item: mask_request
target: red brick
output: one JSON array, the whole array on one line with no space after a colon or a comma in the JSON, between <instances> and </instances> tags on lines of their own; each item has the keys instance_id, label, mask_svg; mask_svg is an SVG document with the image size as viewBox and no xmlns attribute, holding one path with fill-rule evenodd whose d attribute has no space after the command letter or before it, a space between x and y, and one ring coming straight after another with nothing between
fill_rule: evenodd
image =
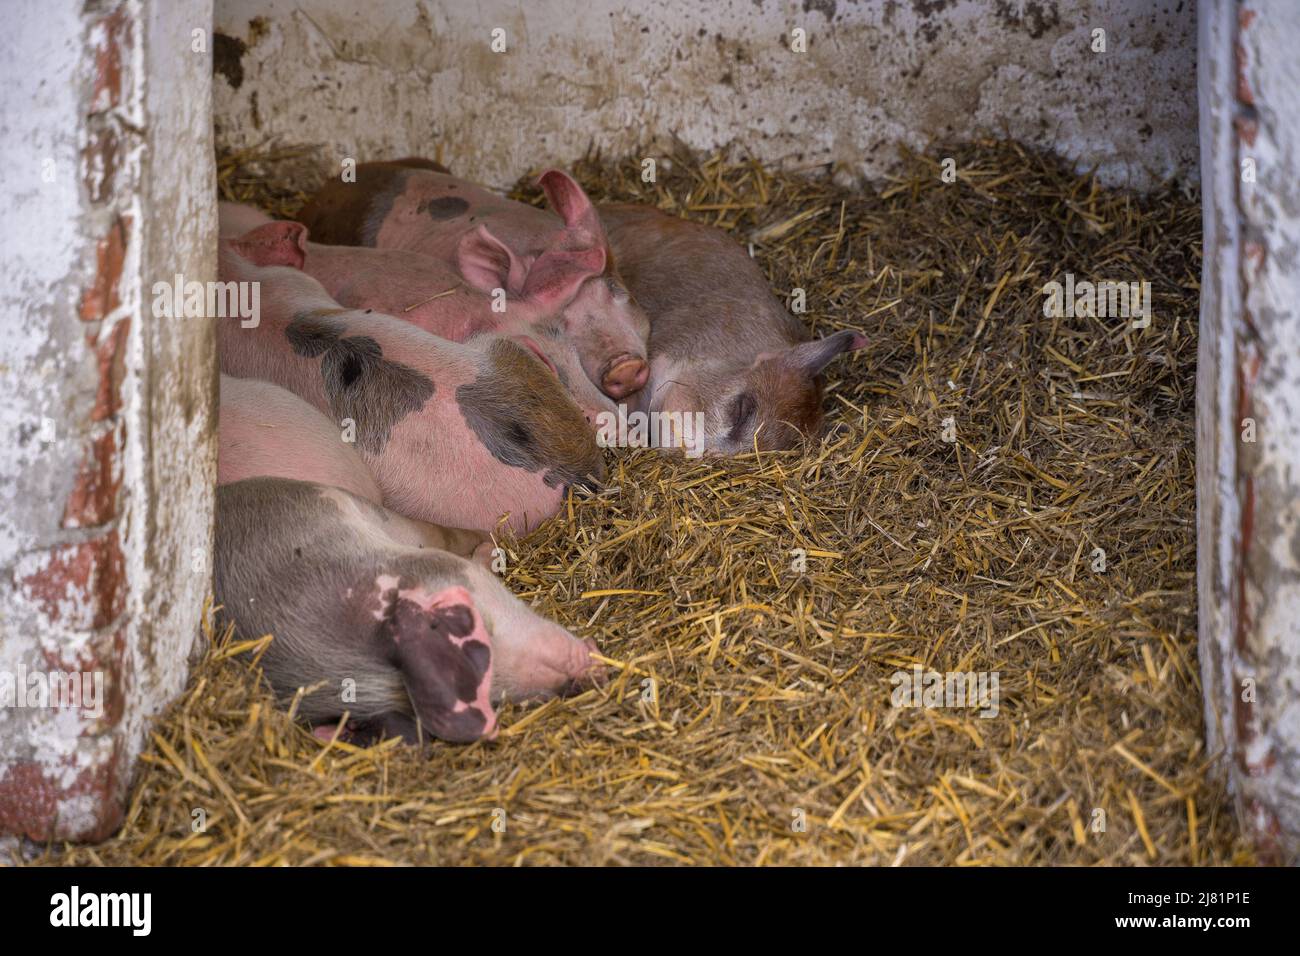
<instances>
[{"instance_id":1,"label":"red brick","mask_svg":"<svg viewBox=\"0 0 1300 956\"><path fill-rule=\"evenodd\" d=\"M99 374L96 402L91 412L91 421L106 421L118 412L122 405L121 385L124 378L127 343L130 327L130 320L124 317L116 323L108 334L99 343L96 356Z\"/></svg>"},{"instance_id":2,"label":"red brick","mask_svg":"<svg viewBox=\"0 0 1300 956\"><path fill-rule=\"evenodd\" d=\"M95 51L95 72L90 112L103 112L119 105L122 100L122 64L125 52L130 46L130 26L125 5L116 8L102 18L98 25L102 33Z\"/></svg>"},{"instance_id":3,"label":"red brick","mask_svg":"<svg viewBox=\"0 0 1300 956\"><path fill-rule=\"evenodd\" d=\"M100 321L120 305L119 285L125 260L129 220L119 216L113 223L105 237L98 242L96 253L96 273L91 287L83 292L80 309L81 320L89 322Z\"/></svg>"},{"instance_id":4,"label":"red brick","mask_svg":"<svg viewBox=\"0 0 1300 956\"><path fill-rule=\"evenodd\" d=\"M82 153L85 184L91 201L98 204L112 198L114 185L119 159L119 142L115 129L109 125L103 125L90 131L88 143Z\"/></svg>"},{"instance_id":5,"label":"red brick","mask_svg":"<svg viewBox=\"0 0 1300 956\"><path fill-rule=\"evenodd\" d=\"M98 718L88 722L82 732L82 736L96 736L107 732L120 723L125 710L126 635L124 625L109 632L98 635L87 644L81 653L73 657L66 656L56 649L43 649L42 656L46 670L85 674L100 673L103 677L102 715Z\"/></svg>"},{"instance_id":6,"label":"red brick","mask_svg":"<svg viewBox=\"0 0 1300 956\"><path fill-rule=\"evenodd\" d=\"M122 480L122 465L119 454L118 429L106 432L91 444L79 468L73 489L66 504L61 526L65 528L92 527L106 524L116 516L117 500Z\"/></svg>"},{"instance_id":7,"label":"red brick","mask_svg":"<svg viewBox=\"0 0 1300 956\"><path fill-rule=\"evenodd\" d=\"M125 567L117 530L88 542L55 548L40 560L40 568L19 578L19 589L25 598L39 607L49 620L77 629L93 630L107 626L119 617L123 610L126 590Z\"/></svg>"},{"instance_id":8,"label":"red brick","mask_svg":"<svg viewBox=\"0 0 1300 956\"><path fill-rule=\"evenodd\" d=\"M0 777L0 833L22 834L38 842L67 839L77 841L97 842L107 838L120 826L124 816L124 790L120 784L122 777L122 753L119 745L115 745L111 753L102 763L81 770L69 787L60 786L60 770L47 771L42 765L32 761L14 761ZM85 796L93 797L93 808L87 820L60 819L59 808L62 800Z\"/></svg>"}]
</instances>

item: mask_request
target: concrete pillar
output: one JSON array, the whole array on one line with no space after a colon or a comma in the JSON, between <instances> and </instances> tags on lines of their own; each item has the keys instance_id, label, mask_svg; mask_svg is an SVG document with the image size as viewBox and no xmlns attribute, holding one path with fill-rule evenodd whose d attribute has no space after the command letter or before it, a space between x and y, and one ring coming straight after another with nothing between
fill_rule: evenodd
<instances>
[{"instance_id":1,"label":"concrete pillar","mask_svg":"<svg viewBox=\"0 0 1300 956\"><path fill-rule=\"evenodd\" d=\"M1300 186L1295 159L1300 151L1300 7L1293 0L1202 0L1200 11L1200 116L1205 237L1198 384L1198 490L1200 650L1210 750L1221 753L1242 824L1266 861L1300 860L1300 288Z\"/></svg>"},{"instance_id":2,"label":"concrete pillar","mask_svg":"<svg viewBox=\"0 0 1300 956\"><path fill-rule=\"evenodd\" d=\"M0 180L4 229L0 231L0 465L0 833L21 833L38 840L104 838L120 824L132 770L152 717L181 690L210 585L209 562L215 459L215 376L213 331L206 320L153 318L151 287L178 274L201 282L214 278L216 221L211 126L211 0L18 0L4 5L4 38L0 43L0 136L7 145Z\"/></svg>"}]
</instances>

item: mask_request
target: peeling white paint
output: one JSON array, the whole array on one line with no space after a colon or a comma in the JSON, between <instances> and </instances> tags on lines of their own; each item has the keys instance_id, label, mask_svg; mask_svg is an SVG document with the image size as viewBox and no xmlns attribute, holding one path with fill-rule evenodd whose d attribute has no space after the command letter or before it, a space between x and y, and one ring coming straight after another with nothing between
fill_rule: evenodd
<instances>
[{"instance_id":1,"label":"peeling white paint","mask_svg":"<svg viewBox=\"0 0 1300 956\"><path fill-rule=\"evenodd\" d=\"M69 669L79 659L104 672L106 695L124 701L120 719L99 719L75 710L0 708L0 809L25 830L40 823L11 818L18 804L37 803L51 785L66 791L55 802L54 838L79 838L113 819L104 806L120 805L151 718L181 690L210 584L207 575L187 574L189 545L210 547L215 458L215 369L211 329L152 320L143 292L155 279L179 272L199 278L214 276L216 223L210 116L211 57L190 51L193 28L212 29L210 0L76 4L20 0L5 7L6 38L0 46L0 135L25 147L0 164L0 188L7 227L0 238L0 311L6 326L0 340L0 478L0 667L12 672ZM107 541L113 533L120 544L123 601L107 603L68 573L48 574L61 555ZM129 220L116 307L96 321L82 321L82 300L97 275L97 246L120 216ZM123 479L117 497L90 495L116 504L70 512L69 497L97 439L113 440L109 475ZM126 329L120 409L92 419L103 377L98 351L120 329ZM114 48L121 79L116 103L103 65L103 49ZM53 441L43 441L42 422L53 423ZM120 17L120 33L104 28L110 17Z\"/></svg>"},{"instance_id":2,"label":"peeling white paint","mask_svg":"<svg viewBox=\"0 0 1300 956\"><path fill-rule=\"evenodd\" d=\"M707 151L734 142L766 162L802 166L833 162L840 173L877 178L894 168L899 143L920 150L932 140L966 140L1006 132L1021 141L1054 149L1086 168L1095 165L1103 182L1146 188L1172 176L1195 182L1197 165L1194 17L1191 0L1049 0L1021 5L985 0L885 0L800 3L783 0L668 0L648 6L619 0L489 0L479 3L325 0L217 0L216 28L248 48L225 62L215 85L219 142L241 148L272 139L286 145L321 144L323 161L443 152L444 162L490 185L507 186L531 169L570 162L592 145L622 155L675 132L688 144ZM808 52L792 53L789 37L796 26L808 32ZM505 30L507 52L491 52L492 29ZM1092 30L1106 29L1106 53L1092 52Z\"/></svg>"},{"instance_id":3,"label":"peeling white paint","mask_svg":"<svg viewBox=\"0 0 1300 956\"><path fill-rule=\"evenodd\" d=\"M1210 751L1221 755L1243 825L1265 853L1274 860L1300 860L1300 440L1300 351L1300 187L1293 160L1300 148L1300 71L1294 53L1300 41L1300 6L1286 0L1204 0L1201 9L1201 100L1205 213L1205 242L1198 391L1198 483L1200 651ZM1254 419L1256 441L1243 441L1242 418ZM1256 183L1242 175L1242 160L1253 160Z\"/></svg>"}]
</instances>

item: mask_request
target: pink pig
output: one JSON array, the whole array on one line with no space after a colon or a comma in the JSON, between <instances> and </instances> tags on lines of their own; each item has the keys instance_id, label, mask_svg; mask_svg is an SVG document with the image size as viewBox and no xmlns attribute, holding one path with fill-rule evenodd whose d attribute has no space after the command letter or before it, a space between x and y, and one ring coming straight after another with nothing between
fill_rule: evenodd
<instances>
[{"instance_id":1,"label":"pink pig","mask_svg":"<svg viewBox=\"0 0 1300 956\"><path fill-rule=\"evenodd\" d=\"M416 251L460 270L465 260L464 239L477 230L491 246L492 269L510 300L508 308L519 306L549 314L559 309L591 381L614 399L626 398L642 388L649 376L645 358L649 322L620 279L599 218L584 190L565 172L550 169L538 179L555 213L510 200L471 182L437 171L430 161L413 159L358 165L356 183L328 182L298 215L319 243Z\"/></svg>"},{"instance_id":2,"label":"pink pig","mask_svg":"<svg viewBox=\"0 0 1300 956\"><path fill-rule=\"evenodd\" d=\"M388 316L341 308L314 279L297 269L253 264L240 238L221 241L220 271L223 282L258 283L261 310L255 325L228 318L217 325L222 372L235 377L265 379L288 389L328 416L342 432L350 430L383 495L386 508L431 523L490 531L504 514L511 528L522 533L559 509L568 485L603 479L603 460L582 414L537 355L509 340L489 333L468 344L449 342Z\"/></svg>"},{"instance_id":3,"label":"pink pig","mask_svg":"<svg viewBox=\"0 0 1300 956\"><path fill-rule=\"evenodd\" d=\"M496 736L495 705L502 700L550 696L575 689L598 675L589 655L596 647L530 611L481 565L456 557L486 546L484 535L410 520L381 508L364 462L324 416L297 397L265 381L221 377L215 581L221 612L246 637L275 635L260 662L277 696L288 702L306 687L297 713L317 724L349 716L343 736L360 744L388 734L415 742L429 737L464 742Z\"/></svg>"},{"instance_id":4,"label":"pink pig","mask_svg":"<svg viewBox=\"0 0 1300 956\"><path fill-rule=\"evenodd\" d=\"M563 332L564 322L555 312L545 313L531 300L512 304L504 314L493 309L492 289L503 286L508 279L501 271L506 252L485 230L476 230L464 236L458 251L459 272L430 257L409 251L326 245L308 241L308 229L299 223L273 220L253 207L220 203L221 235L240 237L248 258L259 265L286 265L301 268L320 282L329 295L348 308L374 310L411 323L441 338L463 343L482 333L495 333L512 339L536 353L555 373L592 424L601 412L615 412L615 404L589 381L573 341Z\"/></svg>"}]
</instances>

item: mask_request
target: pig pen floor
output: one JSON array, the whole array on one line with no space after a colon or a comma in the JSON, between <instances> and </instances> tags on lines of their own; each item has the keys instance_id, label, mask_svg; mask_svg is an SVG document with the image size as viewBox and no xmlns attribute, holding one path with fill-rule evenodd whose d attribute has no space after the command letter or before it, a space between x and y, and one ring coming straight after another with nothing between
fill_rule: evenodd
<instances>
[{"instance_id":1,"label":"pig pen floor","mask_svg":"<svg viewBox=\"0 0 1300 956\"><path fill-rule=\"evenodd\" d=\"M1146 200L1107 190L1011 143L983 143L934 154L956 157L959 182L943 184L937 159L916 157L880 192L840 188L820 169L781 174L735 158L675 156L654 185L641 184L639 160L582 160L574 171L597 199L643 200L725 228L752 247L781 295L807 290L807 321L817 333L861 327L872 346L830 366L827 437L804 452L690 461L644 452L611 452L609 486L509 547L508 586L577 633L594 637L614 664L611 683L576 698L504 709L498 742L418 751L389 743L367 751L319 743L276 708L251 669L215 640L184 697L155 728L121 833L103 846L42 851L36 859L81 864L1248 864L1223 789L1207 776L1195 639L1194 389L1200 258L1200 207L1172 191ZM1082 278L1152 282L1152 327L1132 332L1123 319L1043 318L1041 287L1069 271ZM222 193L290 214L322 173L305 153L265 151L221 160ZM999 674L1000 710L893 708L890 675L913 668Z\"/></svg>"}]
</instances>

